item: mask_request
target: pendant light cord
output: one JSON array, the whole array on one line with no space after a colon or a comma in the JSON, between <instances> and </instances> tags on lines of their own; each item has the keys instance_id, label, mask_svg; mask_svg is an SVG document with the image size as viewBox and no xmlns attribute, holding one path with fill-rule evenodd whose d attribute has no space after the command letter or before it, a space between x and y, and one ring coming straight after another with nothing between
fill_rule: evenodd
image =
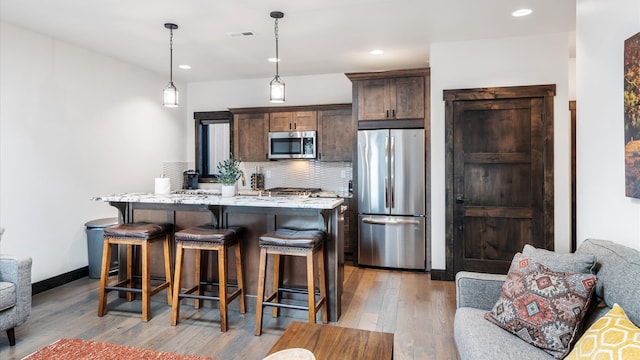
<instances>
[{"instance_id":1,"label":"pendant light cord","mask_svg":"<svg viewBox=\"0 0 640 360\"><path fill-rule=\"evenodd\" d=\"M275 28L274 33L275 31L276 52L276 77L279 77L279 68L278 64L280 60L279 58L278 45L278 20L276 17L275 22Z\"/></svg>"},{"instance_id":2,"label":"pendant light cord","mask_svg":"<svg viewBox=\"0 0 640 360\"><path fill-rule=\"evenodd\" d=\"M173 84L172 79L172 67L173 49L173 29L170 29L170 83Z\"/></svg>"}]
</instances>

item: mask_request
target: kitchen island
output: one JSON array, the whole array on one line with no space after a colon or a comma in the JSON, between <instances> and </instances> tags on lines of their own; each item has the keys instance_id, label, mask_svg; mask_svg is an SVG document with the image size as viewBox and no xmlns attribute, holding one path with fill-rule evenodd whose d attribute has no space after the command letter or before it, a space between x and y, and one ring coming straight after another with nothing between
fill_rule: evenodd
<instances>
[{"instance_id":1,"label":"kitchen island","mask_svg":"<svg viewBox=\"0 0 640 360\"><path fill-rule=\"evenodd\" d=\"M243 264L248 310L255 312L259 258L259 236L280 227L313 228L326 231L325 253L329 317L330 321L337 321L341 314L341 305L340 301L342 293L344 265L341 204L345 201L340 198L315 198L304 196L245 196L225 197L215 194L200 191L186 192L179 191L168 195L160 195L145 193L127 193L95 197L94 200L107 202L118 209L120 222L127 223L136 221L167 222L174 224L175 231L194 226L208 224L227 226L242 226L247 229L242 240ZM283 283L293 286L299 286L306 283L305 263L296 258L285 263ZM189 287L193 280L192 272L187 272L183 278L184 287ZM209 260L211 264L208 269L216 269L216 259L212 256ZM152 257L161 259L159 248L152 251ZM118 266L123 269L125 259L120 253ZM157 262L157 273L162 273L160 260ZM229 272L231 277L235 277L235 272L230 267ZM215 276L210 272L204 276L210 277ZM185 258L187 266L192 260ZM152 262L152 271L156 268Z\"/></svg>"}]
</instances>

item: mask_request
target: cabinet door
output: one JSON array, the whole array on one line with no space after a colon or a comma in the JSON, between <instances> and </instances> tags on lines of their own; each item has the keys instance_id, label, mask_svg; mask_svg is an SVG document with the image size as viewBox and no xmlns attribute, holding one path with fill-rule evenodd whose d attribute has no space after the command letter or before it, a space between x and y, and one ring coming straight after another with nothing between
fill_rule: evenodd
<instances>
[{"instance_id":1,"label":"cabinet door","mask_svg":"<svg viewBox=\"0 0 640 360\"><path fill-rule=\"evenodd\" d=\"M391 117L397 119L415 119L424 118L425 108L424 104L425 98L424 77L405 77L394 79L390 87Z\"/></svg>"},{"instance_id":2,"label":"cabinet door","mask_svg":"<svg viewBox=\"0 0 640 360\"><path fill-rule=\"evenodd\" d=\"M317 130L317 111L301 111L299 112L293 112L293 130L300 131L313 131Z\"/></svg>"},{"instance_id":3,"label":"cabinet door","mask_svg":"<svg viewBox=\"0 0 640 360\"><path fill-rule=\"evenodd\" d=\"M274 112L269 114L269 131L293 131L293 112Z\"/></svg>"},{"instance_id":4,"label":"cabinet door","mask_svg":"<svg viewBox=\"0 0 640 360\"><path fill-rule=\"evenodd\" d=\"M358 120L379 120L388 118L389 102L389 98L387 94L388 90L388 79L373 79L371 80L362 80L358 82Z\"/></svg>"},{"instance_id":5,"label":"cabinet door","mask_svg":"<svg viewBox=\"0 0 640 360\"><path fill-rule=\"evenodd\" d=\"M256 114L242 114L234 115L234 157L246 162L251 162L264 161L268 159L268 146L269 114L265 113L258 113Z\"/></svg>"},{"instance_id":6,"label":"cabinet door","mask_svg":"<svg viewBox=\"0 0 640 360\"><path fill-rule=\"evenodd\" d=\"M425 105L425 98L424 77L417 76L415 77L404 77L384 79L360 80L358 86L358 120L380 120L403 119L417 119L424 118L425 114L424 103Z\"/></svg>"},{"instance_id":7,"label":"cabinet door","mask_svg":"<svg viewBox=\"0 0 640 360\"><path fill-rule=\"evenodd\" d=\"M270 113L269 126L269 131L313 131L317 130L317 112L313 111L301 111L299 112L278 112Z\"/></svg>"},{"instance_id":8,"label":"cabinet door","mask_svg":"<svg viewBox=\"0 0 640 360\"><path fill-rule=\"evenodd\" d=\"M352 116L352 112L349 108L345 110L328 110L319 112L318 117L319 159L323 161L353 161L353 157L356 135L356 128Z\"/></svg>"}]
</instances>

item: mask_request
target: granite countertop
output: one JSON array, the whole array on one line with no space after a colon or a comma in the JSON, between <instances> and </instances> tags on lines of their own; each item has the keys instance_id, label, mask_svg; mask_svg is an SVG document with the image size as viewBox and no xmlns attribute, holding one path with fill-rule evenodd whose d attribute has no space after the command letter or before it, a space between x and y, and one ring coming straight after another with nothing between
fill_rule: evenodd
<instances>
[{"instance_id":1,"label":"granite countertop","mask_svg":"<svg viewBox=\"0 0 640 360\"><path fill-rule=\"evenodd\" d=\"M292 208L335 209L344 202L343 198L333 197L284 196L274 196L270 197L265 195L260 196L242 195L231 197L222 197L217 191L197 190L186 193L183 191L177 191L167 195L159 195L151 193L125 193L94 197L92 200L110 202L164 203L171 204L221 205L228 206L267 207Z\"/></svg>"}]
</instances>

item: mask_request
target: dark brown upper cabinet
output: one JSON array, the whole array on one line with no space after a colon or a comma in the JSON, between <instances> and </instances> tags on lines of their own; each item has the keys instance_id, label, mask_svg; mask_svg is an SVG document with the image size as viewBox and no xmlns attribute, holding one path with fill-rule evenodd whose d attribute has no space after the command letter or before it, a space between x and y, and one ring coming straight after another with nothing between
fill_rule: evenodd
<instances>
[{"instance_id":1,"label":"dark brown upper cabinet","mask_svg":"<svg viewBox=\"0 0 640 360\"><path fill-rule=\"evenodd\" d=\"M317 128L317 111L297 111L295 112L276 112L270 113L269 126L269 131L315 131Z\"/></svg>"},{"instance_id":2,"label":"dark brown upper cabinet","mask_svg":"<svg viewBox=\"0 0 640 360\"><path fill-rule=\"evenodd\" d=\"M352 110L350 105L341 109L327 110L318 112L318 136L319 142L318 159L322 161L353 161L356 149L356 128L352 118Z\"/></svg>"},{"instance_id":3,"label":"dark brown upper cabinet","mask_svg":"<svg viewBox=\"0 0 640 360\"><path fill-rule=\"evenodd\" d=\"M234 154L236 158L246 162L259 162L268 160L268 137L269 113L240 113L234 112Z\"/></svg>"},{"instance_id":4,"label":"dark brown upper cabinet","mask_svg":"<svg viewBox=\"0 0 640 360\"><path fill-rule=\"evenodd\" d=\"M318 160L325 161L352 161L355 146L356 128L353 121L351 104L325 104L321 105L242 108L229 109L233 115L233 147L235 157L247 162L259 162L268 160L268 131L317 131L318 149Z\"/></svg>"},{"instance_id":5,"label":"dark brown upper cabinet","mask_svg":"<svg viewBox=\"0 0 640 360\"><path fill-rule=\"evenodd\" d=\"M366 73L352 73L346 74L353 83L354 93L353 99L355 104L356 118L359 121L400 120L425 119L429 110L425 104L427 104L429 69L412 69Z\"/></svg>"}]
</instances>

